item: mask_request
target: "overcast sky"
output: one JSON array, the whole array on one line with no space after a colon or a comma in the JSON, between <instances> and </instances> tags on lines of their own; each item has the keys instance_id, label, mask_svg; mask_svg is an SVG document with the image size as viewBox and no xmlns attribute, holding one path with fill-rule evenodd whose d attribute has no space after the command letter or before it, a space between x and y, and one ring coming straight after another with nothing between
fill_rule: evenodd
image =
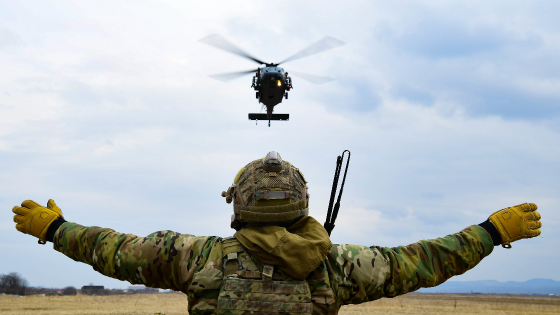
<instances>
[{"instance_id":1,"label":"overcast sky","mask_svg":"<svg viewBox=\"0 0 560 315\"><path fill-rule=\"evenodd\" d=\"M334 243L389 246L406 245L422 239L441 237L485 220L493 211L525 202L536 202L543 217L542 237L513 243L513 249L498 248L476 268L452 280L523 281L537 277L559 280L560 196L560 1L293 1L262 1L184 2L158 1L0 1L0 210L0 273L19 272L34 286L57 287L94 284L123 289L130 284L107 278L51 249L53 244L38 245L35 238L15 231L11 209L28 198L44 204L53 197L68 220L88 226L100 226L142 236L165 228L187 234L229 236L235 232L228 227L232 208L220 196L243 165L273 150L302 170L310 185L310 215L324 222L336 158L345 148L353 151L340 212L332 237ZM226 84L207 76L211 74L252 69L258 65L196 41L216 32L266 62L278 62L327 35L346 42L343 47L285 64L284 69L337 78L328 84L313 85L293 75L294 90L275 112L290 114L290 122L258 123L247 120L247 113L260 111L249 75Z\"/></svg>"}]
</instances>

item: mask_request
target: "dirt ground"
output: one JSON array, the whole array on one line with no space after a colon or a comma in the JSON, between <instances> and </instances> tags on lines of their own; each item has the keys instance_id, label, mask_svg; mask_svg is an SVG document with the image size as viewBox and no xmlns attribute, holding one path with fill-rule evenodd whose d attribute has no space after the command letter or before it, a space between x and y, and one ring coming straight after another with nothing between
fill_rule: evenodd
<instances>
[{"instance_id":1,"label":"dirt ground","mask_svg":"<svg viewBox=\"0 0 560 315\"><path fill-rule=\"evenodd\" d=\"M488 295L474 294L418 294L414 293L391 299L384 299L359 305L343 306L339 314L349 315L374 314L428 314L432 315L455 314L461 315L486 314L560 314L560 297L554 296ZM173 293L171 294L150 294L121 296L68 296L60 297L38 296L15 297L11 296L0 296L0 315L25 315L29 314L40 315L54 314L63 315L76 315L105 314L109 315L156 314L161 311L164 315L171 315L188 314L186 295Z\"/></svg>"}]
</instances>

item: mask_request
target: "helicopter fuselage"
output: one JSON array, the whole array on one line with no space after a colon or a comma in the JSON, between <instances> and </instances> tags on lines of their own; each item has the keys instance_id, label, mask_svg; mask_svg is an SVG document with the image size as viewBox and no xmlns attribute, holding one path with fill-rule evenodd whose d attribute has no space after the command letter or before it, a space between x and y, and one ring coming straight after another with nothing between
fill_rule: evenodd
<instances>
[{"instance_id":1,"label":"helicopter fuselage","mask_svg":"<svg viewBox=\"0 0 560 315\"><path fill-rule=\"evenodd\" d=\"M283 98L287 97L287 93L292 87L291 79L282 67L268 66L263 68L259 68L253 79L253 84L252 86L257 93L258 101L268 107L266 111L271 113L274 106L282 102Z\"/></svg>"}]
</instances>

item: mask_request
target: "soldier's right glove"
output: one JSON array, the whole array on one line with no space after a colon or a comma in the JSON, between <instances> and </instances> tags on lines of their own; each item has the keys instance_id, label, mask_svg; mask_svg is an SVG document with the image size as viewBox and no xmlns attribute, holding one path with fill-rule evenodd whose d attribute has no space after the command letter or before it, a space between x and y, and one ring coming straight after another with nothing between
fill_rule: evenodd
<instances>
[{"instance_id":1,"label":"soldier's right glove","mask_svg":"<svg viewBox=\"0 0 560 315\"><path fill-rule=\"evenodd\" d=\"M11 210L16 214L14 217L14 221L16 223L16 229L23 233L32 235L39 238L39 244L44 244L47 240L47 231L52 222L58 219L63 219L62 211L51 198L49 200L46 208L31 200L22 201L21 207L16 206Z\"/></svg>"},{"instance_id":2,"label":"soldier's right glove","mask_svg":"<svg viewBox=\"0 0 560 315\"><path fill-rule=\"evenodd\" d=\"M494 212L488 219L497 229L501 237L501 243L504 248L511 248L511 243L520 239L536 237L541 234L540 228L542 225L540 221L541 215L535 211L537 209L537 205L533 203L525 203L519 205L507 208Z\"/></svg>"}]
</instances>

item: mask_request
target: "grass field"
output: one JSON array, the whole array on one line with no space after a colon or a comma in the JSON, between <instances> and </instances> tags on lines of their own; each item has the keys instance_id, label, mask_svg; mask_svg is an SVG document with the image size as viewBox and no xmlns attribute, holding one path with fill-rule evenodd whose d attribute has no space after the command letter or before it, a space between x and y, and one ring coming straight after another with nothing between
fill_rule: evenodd
<instances>
[{"instance_id":1,"label":"grass field","mask_svg":"<svg viewBox=\"0 0 560 315\"><path fill-rule=\"evenodd\" d=\"M392 299L384 299L359 305L344 306L339 314L351 314L355 315L368 314L428 314L432 315L453 314L560 314L560 297L507 295L451 294L410 294ZM188 314L186 296L182 294L141 294L124 296L66 296L62 297L36 296L17 297L9 296L0 296L0 315L25 315L29 314L40 315L52 314L67 315L105 314L118 315L147 314L151 315L160 311L167 315Z\"/></svg>"},{"instance_id":2,"label":"grass field","mask_svg":"<svg viewBox=\"0 0 560 315\"><path fill-rule=\"evenodd\" d=\"M355 315L362 314L429 314L433 315L454 314L460 315L485 314L560 314L560 297L507 295L454 294L419 294L414 293L391 299L383 299L359 305L344 306L341 310L339 314L351 314Z\"/></svg>"}]
</instances>

